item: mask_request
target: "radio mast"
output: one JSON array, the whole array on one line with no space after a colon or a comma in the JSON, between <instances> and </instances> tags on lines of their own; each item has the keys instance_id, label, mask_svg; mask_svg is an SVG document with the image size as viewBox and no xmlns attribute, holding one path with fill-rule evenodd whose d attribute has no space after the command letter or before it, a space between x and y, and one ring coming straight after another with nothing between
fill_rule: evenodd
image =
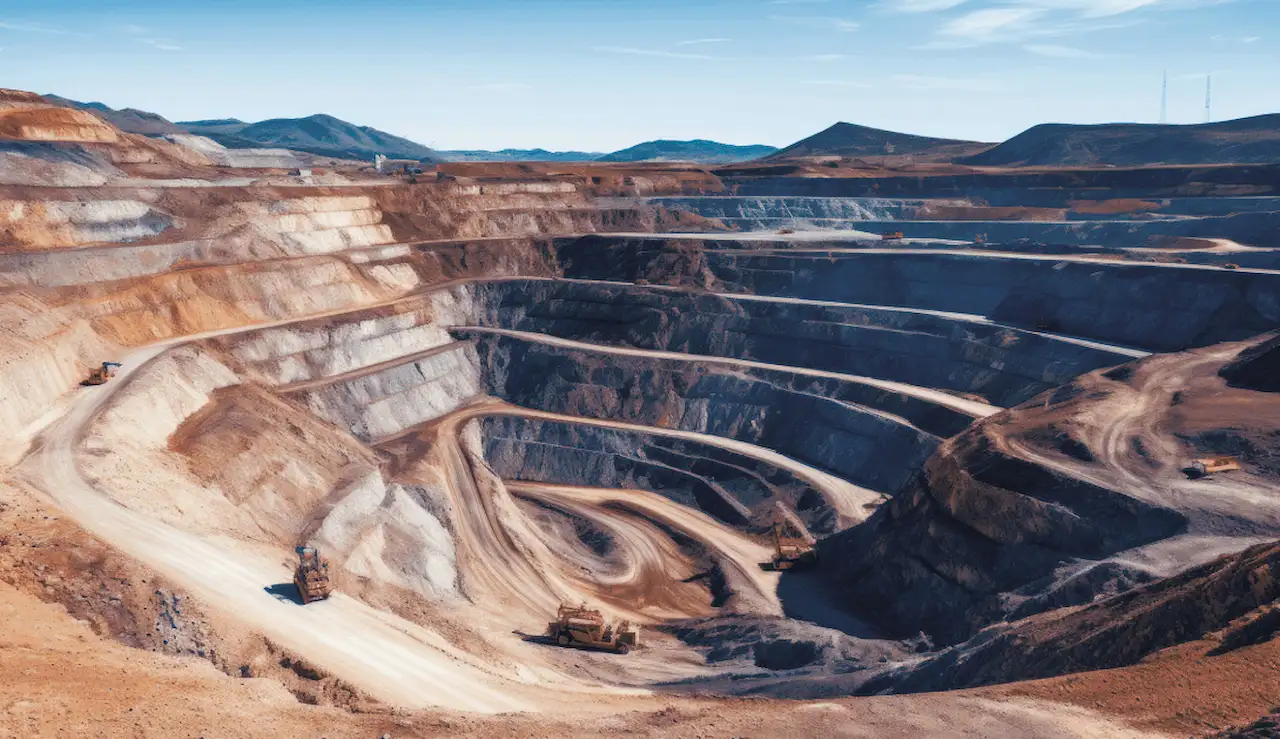
<instances>
[{"instance_id":1,"label":"radio mast","mask_svg":"<svg viewBox=\"0 0 1280 739\"><path fill-rule=\"evenodd\" d=\"M1160 117L1159 121L1162 125L1167 123L1168 83L1168 74L1165 70L1163 77Z\"/></svg>"},{"instance_id":2,"label":"radio mast","mask_svg":"<svg viewBox=\"0 0 1280 739\"><path fill-rule=\"evenodd\" d=\"M1211 74L1206 76L1205 118L1205 123L1210 123L1212 120L1211 108L1212 100L1212 79Z\"/></svg>"}]
</instances>

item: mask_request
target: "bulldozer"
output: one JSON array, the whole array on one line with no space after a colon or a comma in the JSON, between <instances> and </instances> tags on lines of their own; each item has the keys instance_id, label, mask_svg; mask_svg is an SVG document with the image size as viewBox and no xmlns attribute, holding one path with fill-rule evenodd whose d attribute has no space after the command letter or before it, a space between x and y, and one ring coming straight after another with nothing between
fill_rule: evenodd
<instances>
[{"instance_id":1,"label":"bulldozer","mask_svg":"<svg viewBox=\"0 0 1280 739\"><path fill-rule=\"evenodd\" d=\"M313 547L302 546L295 549L299 557L299 563L295 571L294 580L300 598L304 605L317 601L327 599L332 592L333 588L328 572L329 562Z\"/></svg>"},{"instance_id":2,"label":"bulldozer","mask_svg":"<svg viewBox=\"0 0 1280 739\"><path fill-rule=\"evenodd\" d=\"M606 622L601 611L589 609L585 603L578 606L563 604L559 607L556 620L548 624L546 635L562 647L595 648L614 651L620 654L626 654L639 646L639 630L628 621L624 620L617 623Z\"/></svg>"},{"instance_id":3,"label":"bulldozer","mask_svg":"<svg viewBox=\"0 0 1280 739\"><path fill-rule=\"evenodd\" d=\"M1213 474L1241 470L1242 468L1238 457L1230 456L1211 457L1194 459L1184 471L1188 476L1194 479L1201 479Z\"/></svg>"},{"instance_id":4,"label":"bulldozer","mask_svg":"<svg viewBox=\"0 0 1280 739\"><path fill-rule=\"evenodd\" d=\"M817 553L812 540L806 536L783 536L783 524L775 522L772 527L772 535L774 543L774 554L770 561L759 563L762 570L769 571L792 571L813 568L817 563Z\"/></svg>"},{"instance_id":5,"label":"bulldozer","mask_svg":"<svg viewBox=\"0 0 1280 739\"><path fill-rule=\"evenodd\" d=\"M101 367L93 369L88 376L81 384L83 386L96 386L105 384L114 377L121 364L114 362L103 362Z\"/></svg>"}]
</instances>

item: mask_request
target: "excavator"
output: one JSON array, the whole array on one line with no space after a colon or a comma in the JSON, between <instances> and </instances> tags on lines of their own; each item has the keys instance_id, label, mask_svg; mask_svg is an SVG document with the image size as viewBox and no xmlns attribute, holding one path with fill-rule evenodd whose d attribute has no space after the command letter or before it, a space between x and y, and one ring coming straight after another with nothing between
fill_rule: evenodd
<instances>
[{"instance_id":1,"label":"excavator","mask_svg":"<svg viewBox=\"0 0 1280 739\"><path fill-rule=\"evenodd\" d=\"M813 568L817 563L817 553L814 547L812 539L806 536L784 536L782 523L775 522L772 527L772 534L774 542L774 555L770 561L760 563L761 570L770 571L792 571Z\"/></svg>"},{"instance_id":2,"label":"excavator","mask_svg":"<svg viewBox=\"0 0 1280 739\"><path fill-rule=\"evenodd\" d=\"M121 364L116 362L103 362L101 367L93 369L88 376L81 384L83 386L96 386L105 384L114 377Z\"/></svg>"},{"instance_id":3,"label":"excavator","mask_svg":"<svg viewBox=\"0 0 1280 739\"><path fill-rule=\"evenodd\" d=\"M548 624L546 635L562 647L593 648L610 650L624 655L639 646L639 630L628 621L624 620L616 624L606 621L599 610L589 609L585 603L578 606L560 604L556 620Z\"/></svg>"},{"instance_id":4,"label":"excavator","mask_svg":"<svg viewBox=\"0 0 1280 739\"><path fill-rule=\"evenodd\" d=\"M299 595L304 605L317 601L327 599L334 590L328 574L329 563L315 547L302 546L295 549L299 557L299 563L295 571L294 580Z\"/></svg>"}]
</instances>

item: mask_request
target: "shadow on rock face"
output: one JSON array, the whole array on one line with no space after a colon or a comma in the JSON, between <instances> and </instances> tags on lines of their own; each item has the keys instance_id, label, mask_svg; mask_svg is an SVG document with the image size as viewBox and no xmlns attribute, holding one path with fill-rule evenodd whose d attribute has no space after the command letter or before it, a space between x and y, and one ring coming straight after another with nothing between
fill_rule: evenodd
<instances>
[{"instance_id":1,"label":"shadow on rock face","mask_svg":"<svg viewBox=\"0 0 1280 739\"><path fill-rule=\"evenodd\" d=\"M777 593L786 617L811 623L859 638L872 639L885 638L883 630L851 613L836 599L832 597L836 591L831 580L819 572L785 572L780 579Z\"/></svg>"}]
</instances>

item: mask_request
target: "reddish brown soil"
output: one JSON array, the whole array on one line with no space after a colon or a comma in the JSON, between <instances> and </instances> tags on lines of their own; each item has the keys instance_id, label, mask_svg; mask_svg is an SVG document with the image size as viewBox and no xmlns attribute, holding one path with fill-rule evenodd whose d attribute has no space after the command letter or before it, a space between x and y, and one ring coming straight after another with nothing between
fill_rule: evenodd
<instances>
[{"instance_id":1,"label":"reddish brown soil","mask_svg":"<svg viewBox=\"0 0 1280 739\"><path fill-rule=\"evenodd\" d=\"M1250 722L1280 704L1280 639L1216 656L1209 655L1219 644L1208 640L1191 642L1156 653L1139 664L1127 668L1099 671L995 687L976 691L984 695L1019 696L1070 702L1121 718L1133 724L1181 735L1201 735Z\"/></svg>"}]
</instances>

